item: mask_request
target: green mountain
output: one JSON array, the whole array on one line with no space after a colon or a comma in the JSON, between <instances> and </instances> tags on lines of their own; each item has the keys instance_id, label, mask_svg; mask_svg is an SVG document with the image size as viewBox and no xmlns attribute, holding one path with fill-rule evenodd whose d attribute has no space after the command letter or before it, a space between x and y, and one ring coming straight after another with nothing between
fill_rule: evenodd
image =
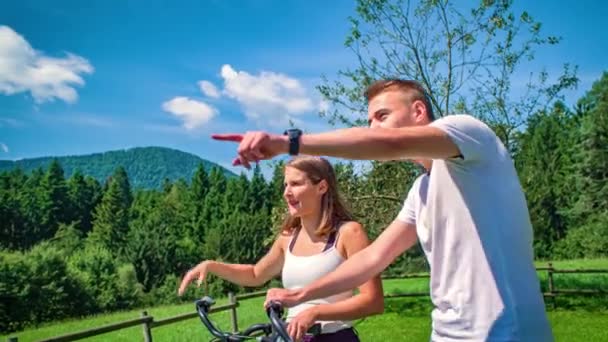
<instances>
[{"instance_id":1,"label":"green mountain","mask_svg":"<svg viewBox=\"0 0 608 342\"><path fill-rule=\"evenodd\" d=\"M28 173L37 168L46 169L53 159L57 159L64 170L66 179L77 170L86 175L92 176L102 183L111 175L118 166L123 166L127 171L132 188L160 188L165 178L174 181L180 178L184 179L189 183L200 163L208 172L214 167L219 167L227 177L236 177L234 173L214 163L201 158L195 155L181 151L162 147L140 147L123 150L119 150L85 155L53 157L45 157L17 160L19 161L0 160L0 172L14 169L18 167Z\"/></svg>"}]
</instances>

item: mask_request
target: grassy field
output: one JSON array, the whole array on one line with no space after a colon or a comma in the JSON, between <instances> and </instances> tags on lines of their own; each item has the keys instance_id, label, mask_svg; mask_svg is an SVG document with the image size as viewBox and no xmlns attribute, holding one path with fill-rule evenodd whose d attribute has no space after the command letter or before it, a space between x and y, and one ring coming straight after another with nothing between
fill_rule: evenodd
<instances>
[{"instance_id":1,"label":"grassy field","mask_svg":"<svg viewBox=\"0 0 608 342\"><path fill-rule=\"evenodd\" d=\"M430 333L430 303L427 296L423 298L404 298L386 299L386 313L356 322L356 327L363 341L428 341ZM558 298L556 310L549 306L548 313L557 341L608 341L608 297L594 297ZM33 341L134 318L139 317L141 310L135 310L53 323L1 337L4 342L8 336L17 336L20 341ZM210 337L198 319L192 319L187 321L152 329L154 341L208 341ZM580 275L554 275L557 288L598 288L608 289L608 274ZM238 310L239 328L243 328L255 322L265 322L266 318L262 308L263 298L240 301ZM409 279L407 280L388 280L384 282L385 293L391 293L428 291L428 279ZM87 339L87 341L135 341L142 340L142 328L139 326ZM184 305L162 306L147 309L148 314L158 319L174 316L183 313L193 312L194 308L193 303ZM597 268L608 269L608 260L577 260L579 261L553 262L555 268ZM213 314L213 318L222 329L230 329L228 312ZM546 272L540 272L541 283L546 287ZM227 301L218 299L218 306ZM539 262L536 266L545 266L547 263Z\"/></svg>"}]
</instances>

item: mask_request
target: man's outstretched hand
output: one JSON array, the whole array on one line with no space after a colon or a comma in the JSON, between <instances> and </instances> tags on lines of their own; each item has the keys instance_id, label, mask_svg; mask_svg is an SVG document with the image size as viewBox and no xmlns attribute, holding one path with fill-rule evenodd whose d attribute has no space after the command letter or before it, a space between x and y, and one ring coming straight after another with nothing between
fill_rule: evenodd
<instances>
[{"instance_id":1,"label":"man's outstretched hand","mask_svg":"<svg viewBox=\"0 0 608 342\"><path fill-rule=\"evenodd\" d=\"M245 134L213 134L212 138L216 140L240 143L237 150L238 156L233 162L234 166L242 165L249 169L250 163L273 158L279 154L288 153L289 149L289 141L287 136L279 135L259 131L257 132L248 132Z\"/></svg>"}]
</instances>

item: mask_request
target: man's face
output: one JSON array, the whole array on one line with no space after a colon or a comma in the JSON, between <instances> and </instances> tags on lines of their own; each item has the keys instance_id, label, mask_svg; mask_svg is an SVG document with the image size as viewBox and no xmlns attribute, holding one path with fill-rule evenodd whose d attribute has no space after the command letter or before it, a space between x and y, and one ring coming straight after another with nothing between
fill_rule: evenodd
<instances>
[{"instance_id":1,"label":"man's face","mask_svg":"<svg viewBox=\"0 0 608 342\"><path fill-rule=\"evenodd\" d=\"M387 90L377 95L370 100L368 106L368 123L371 128L381 127L384 128L396 128L416 125L416 115L414 106L408 100L407 95L403 91L395 90Z\"/></svg>"}]
</instances>

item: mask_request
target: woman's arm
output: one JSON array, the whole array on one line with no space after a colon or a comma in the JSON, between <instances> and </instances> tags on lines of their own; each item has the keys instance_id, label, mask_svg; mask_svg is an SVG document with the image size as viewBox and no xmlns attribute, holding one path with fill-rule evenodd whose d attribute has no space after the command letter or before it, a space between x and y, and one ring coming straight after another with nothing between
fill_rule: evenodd
<instances>
[{"instance_id":1,"label":"woman's arm","mask_svg":"<svg viewBox=\"0 0 608 342\"><path fill-rule=\"evenodd\" d=\"M284 245L285 237L281 235L276 239L268 253L254 265L248 264L232 264L209 260L202 262L188 272L184 277L180 285L178 292L180 295L184 293L187 285L195 279L198 279L198 284L205 280L208 272L230 282L243 286L255 287L260 286L268 281L274 276L280 273L282 269L284 261Z\"/></svg>"},{"instance_id":2,"label":"woman's arm","mask_svg":"<svg viewBox=\"0 0 608 342\"><path fill-rule=\"evenodd\" d=\"M312 308L315 316L315 320L352 320L376 314L382 313L384 309L384 304L382 283L379 274L358 287L360 293L345 300L330 304L319 305ZM342 227L340 231L341 236L338 242L338 249L346 253L346 258L349 258L369 245L370 242L366 232L360 224L356 222L349 222Z\"/></svg>"},{"instance_id":3,"label":"woman's arm","mask_svg":"<svg viewBox=\"0 0 608 342\"><path fill-rule=\"evenodd\" d=\"M283 246L284 242L281 236L274 243L270 251L254 265L246 264L231 264L214 261L210 261L208 268L208 272L228 281L244 286L256 287L262 285L281 272L284 262Z\"/></svg>"}]
</instances>

